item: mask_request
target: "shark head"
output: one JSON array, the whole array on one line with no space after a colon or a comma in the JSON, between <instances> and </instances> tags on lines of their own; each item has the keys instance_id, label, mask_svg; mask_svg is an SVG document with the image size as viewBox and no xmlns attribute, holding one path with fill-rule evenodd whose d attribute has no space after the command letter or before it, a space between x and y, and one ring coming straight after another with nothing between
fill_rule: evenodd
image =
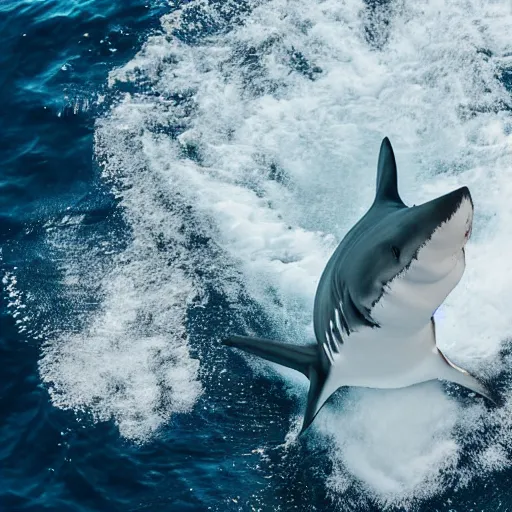
<instances>
[{"instance_id":1,"label":"shark head","mask_svg":"<svg viewBox=\"0 0 512 512\"><path fill-rule=\"evenodd\" d=\"M465 265L464 249L471 232L473 217L473 205L468 187L463 187L418 206L407 207L400 198L397 188L396 163L391 145L386 137L382 144L379 158L376 197L372 207L347 236L343 253L343 264L335 267L343 270L343 275L338 277L337 281L343 283L341 289L342 314L349 332L361 324L376 326L399 326L401 330L417 325L429 319L462 277Z\"/></svg>"},{"instance_id":2,"label":"shark head","mask_svg":"<svg viewBox=\"0 0 512 512\"><path fill-rule=\"evenodd\" d=\"M387 229L385 225L381 226L378 252L382 255L382 259L374 270L374 294L377 290L379 295L368 304L370 315L377 324L392 326L398 323L402 330L408 326L412 328L430 318L461 279L465 266L465 256L464 249L471 232L473 217L473 206L469 190L463 187L419 206L399 209L389 214L386 221L394 223L395 229ZM409 313L404 317L403 311Z\"/></svg>"}]
</instances>

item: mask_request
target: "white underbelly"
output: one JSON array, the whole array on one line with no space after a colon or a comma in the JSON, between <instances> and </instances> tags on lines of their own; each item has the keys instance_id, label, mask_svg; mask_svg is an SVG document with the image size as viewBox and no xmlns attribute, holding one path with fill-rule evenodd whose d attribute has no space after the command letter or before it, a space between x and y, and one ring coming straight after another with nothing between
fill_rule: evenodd
<instances>
[{"instance_id":1,"label":"white underbelly","mask_svg":"<svg viewBox=\"0 0 512 512\"><path fill-rule=\"evenodd\" d=\"M439 357L435 342L434 327L430 322L420 331L407 336L391 331L384 331L380 328L366 328L346 338L340 349L340 353L335 355L328 379L329 383L329 388L345 386L357 386L377 388L397 388L406 387L417 383L436 378L439 361Z\"/></svg>"}]
</instances>

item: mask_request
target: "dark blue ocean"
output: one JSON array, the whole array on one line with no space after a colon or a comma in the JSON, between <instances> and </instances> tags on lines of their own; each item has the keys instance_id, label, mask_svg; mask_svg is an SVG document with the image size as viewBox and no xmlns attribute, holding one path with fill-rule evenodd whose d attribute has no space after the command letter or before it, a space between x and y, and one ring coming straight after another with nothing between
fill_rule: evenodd
<instances>
[{"instance_id":1,"label":"dark blue ocean","mask_svg":"<svg viewBox=\"0 0 512 512\"><path fill-rule=\"evenodd\" d=\"M512 10L509 2L305 0L175 0L0 0L0 361L0 511L410 511L483 512L512 511L512 387L508 383L508 342L512 339L510 250L512 170ZM392 139L398 159L401 189L408 203L422 202L461 185L469 185L475 202L475 224L464 279L439 313L438 342L454 360L497 385L505 401L492 410L479 399L437 382L402 390L344 390L334 398L305 437L297 438L307 389L302 377L241 356L219 342L230 333L248 333L300 343L311 340L312 303L317 280L335 245L371 203L379 141L386 135Z\"/></svg>"}]
</instances>

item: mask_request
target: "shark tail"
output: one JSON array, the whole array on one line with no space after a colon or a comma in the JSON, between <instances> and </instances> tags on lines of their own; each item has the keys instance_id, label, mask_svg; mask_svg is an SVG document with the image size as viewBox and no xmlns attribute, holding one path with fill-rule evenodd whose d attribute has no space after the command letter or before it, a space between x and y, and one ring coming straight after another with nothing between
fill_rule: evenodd
<instances>
[{"instance_id":1,"label":"shark tail","mask_svg":"<svg viewBox=\"0 0 512 512\"><path fill-rule=\"evenodd\" d=\"M324 395L323 391L327 379L327 375L322 366L317 344L303 346L284 343L262 338L242 336L232 336L223 341L223 344L240 349L267 360L298 371L305 375L310 381L306 410L300 435L304 433L311 424L325 402L320 400Z\"/></svg>"}]
</instances>

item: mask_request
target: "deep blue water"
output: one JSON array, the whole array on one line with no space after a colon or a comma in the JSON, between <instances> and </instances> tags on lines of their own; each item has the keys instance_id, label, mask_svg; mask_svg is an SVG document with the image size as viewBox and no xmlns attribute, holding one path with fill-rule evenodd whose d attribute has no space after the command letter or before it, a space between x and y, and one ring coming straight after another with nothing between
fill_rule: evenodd
<instances>
[{"instance_id":1,"label":"deep blue water","mask_svg":"<svg viewBox=\"0 0 512 512\"><path fill-rule=\"evenodd\" d=\"M3 2L0 6L0 31L3 48L0 58L3 138L0 153L0 239L2 246L2 273L23 268L21 290L37 290L38 300L46 301L39 325L53 315L63 315L65 307L55 297L59 270L46 257L42 242L45 224L66 211L85 215L84 223L96 232L112 229L122 237L123 226L116 213L116 201L98 182L98 169L93 157L94 120L103 113L95 98L105 89L108 71L132 58L148 33L157 29L160 15L170 10L164 2L126 1L113 3L105 1L78 2L61 0L36 2ZM35 330L20 335L12 315L7 314L9 300L5 285L1 300L0 346L3 369L1 374L0 411L1 468L0 507L4 511L131 510L244 510L249 497L268 483L251 468L252 437L268 432L262 421L273 411L263 411L259 418L239 410L231 415L247 415L247 422L241 431L233 420L222 429L224 411L179 417L166 427L157 439L142 446L123 440L112 423L93 424L89 417L53 407L37 373L41 347ZM217 325L223 324L221 300L210 313ZM277 420L272 426L277 443L285 435ZM254 384L271 393L276 386L262 379ZM273 413L285 414L286 405ZM203 400L196 409L203 410Z\"/></svg>"},{"instance_id":2,"label":"deep blue water","mask_svg":"<svg viewBox=\"0 0 512 512\"><path fill-rule=\"evenodd\" d=\"M20 329L12 309L11 280L4 279L0 304L0 511L138 511L269 510L298 511L358 510L357 492L350 490L342 507L331 496L323 483L332 470L324 442L312 433L308 441L282 447L295 406L282 381L254 374L250 386L241 386L249 371L242 359L208 343L191 344L192 355L204 363L200 376L205 390L190 413L176 414L149 440L139 443L122 437L114 421L94 421L87 411L63 410L54 406L37 370L42 348L41 331L73 315L60 292L62 272L44 242L48 225L56 226L63 214L82 215L83 234L90 235L91 248L97 238L112 237L119 250L129 236L115 196L101 179L93 141L96 120L104 116L117 97L106 87L109 71L131 60L151 33L160 31L160 16L173 10L165 1L105 0L74 1L70 0L21 1L3 0L0 4L0 77L2 141L0 145L0 276L16 276L16 287L31 313L30 328ZM418 506L423 510L512 510L510 472L488 473L474 479L464 490L449 490ZM186 323L191 339L204 339L214 330L218 336L236 329L226 298L209 289L207 308L190 310ZM185 44L194 45L216 26L175 33ZM254 305L250 326L261 333L270 329L262 312ZM297 53L294 61L309 78L321 71L306 64ZM229 368L228 373L209 372L215 364ZM365 510L380 510L380 505L368 500ZM262 459L256 448L264 446L267 457ZM202 244L200 237L189 243Z\"/></svg>"}]
</instances>

